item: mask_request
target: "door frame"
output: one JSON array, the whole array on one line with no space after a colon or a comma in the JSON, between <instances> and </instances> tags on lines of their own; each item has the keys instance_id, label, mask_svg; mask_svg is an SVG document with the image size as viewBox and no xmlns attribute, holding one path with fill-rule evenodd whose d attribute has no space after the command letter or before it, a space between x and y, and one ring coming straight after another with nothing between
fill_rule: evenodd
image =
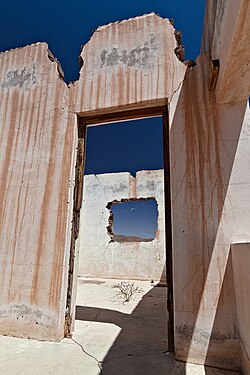
<instances>
[{"instance_id":1,"label":"door frame","mask_svg":"<svg viewBox=\"0 0 250 375\"><path fill-rule=\"evenodd\" d=\"M70 337L74 328L75 312L75 292L77 276L75 274L77 271L76 262L77 264L76 241L79 235L80 217L83 189L84 169L86 145L86 130L88 125L100 125L110 123L153 117L162 117L163 141L164 177L165 205L166 266L167 294L168 326L168 351L174 352L174 311L173 288L173 273L172 250L171 188L170 171L170 157L169 126L168 105L160 105L155 107L142 108L138 109L123 110L115 112L109 112L98 114L92 110L90 114L77 114L78 138L77 156L76 161L73 213L71 237L71 244L69 260L69 267L67 296L65 320L65 336Z\"/></svg>"}]
</instances>

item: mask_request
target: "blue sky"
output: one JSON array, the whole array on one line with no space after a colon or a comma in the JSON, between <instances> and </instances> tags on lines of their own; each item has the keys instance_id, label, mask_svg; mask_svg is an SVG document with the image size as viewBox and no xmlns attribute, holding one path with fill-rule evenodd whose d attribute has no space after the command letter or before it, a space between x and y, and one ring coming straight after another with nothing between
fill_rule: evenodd
<instances>
[{"instance_id":1,"label":"blue sky","mask_svg":"<svg viewBox=\"0 0 250 375\"><path fill-rule=\"evenodd\" d=\"M205 0L129 0L125 1L105 0L94 0L90 1L76 0L67 1L45 0L14 0L1 2L0 25L0 52L40 41L46 41L51 51L60 62L65 73L66 82L75 81L79 76L78 57L82 46L88 41L94 29L110 22L121 20L151 12L155 12L161 16L174 19L175 28L182 32L186 59L194 59L199 55L205 4ZM148 169L159 169L163 167L162 152L162 131L160 119L141 120L136 123L131 122L112 125L105 125L89 128L87 146L86 173L98 173L128 171L134 175L137 170ZM147 222L143 213L139 219L133 221L133 217L125 221L123 226L125 230L129 222L136 224L140 234L141 226L147 227Z\"/></svg>"},{"instance_id":2,"label":"blue sky","mask_svg":"<svg viewBox=\"0 0 250 375\"><path fill-rule=\"evenodd\" d=\"M125 1L105 0L94 0L90 1L78 0L65 1L47 0L13 0L1 2L0 25L0 51L18 47L40 41L47 41L50 48L61 64L65 72L66 81L77 80L79 71L78 62L78 56L80 52L80 47L88 41L94 29L101 25L154 11L161 16L174 19L176 28L182 31L187 59L194 59L199 53L204 11L205 0L129 0Z\"/></svg>"},{"instance_id":3,"label":"blue sky","mask_svg":"<svg viewBox=\"0 0 250 375\"><path fill-rule=\"evenodd\" d=\"M154 238L157 227L157 219L158 217L157 204L155 200L137 200L139 201L124 202L116 204L112 204L113 220L113 232L116 234L120 234L128 236L135 236L143 238Z\"/></svg>"},{"instance_id":4,"label":"blue sky","mask_svg":"<svg viewBox=\"0 0 250 375\"><path fill-rule=\"evenodd\" d=\"M159 169L163 168L162 120L161 117L151 118L112 124L87 127L87 146L86 153L85 174L93 174L119 172L129 172L135 176L136 171L147 169Z\"/></svg>"}]
</instances>

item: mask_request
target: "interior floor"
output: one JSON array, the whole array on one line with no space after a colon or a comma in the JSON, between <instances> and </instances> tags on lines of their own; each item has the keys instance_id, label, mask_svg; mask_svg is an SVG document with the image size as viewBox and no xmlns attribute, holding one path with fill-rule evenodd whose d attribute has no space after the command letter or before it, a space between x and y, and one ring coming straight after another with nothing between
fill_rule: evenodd
<instances>
[{"instance_id":1,"label":"interior floor","mask_svg":"<svg viewBox=\"0 0 250 375\"><path fill-rule=\"evenodd\" d=\"M148 281L129 281L128 285L119 280L110 280L78 278L75 330L71 339L67 338L58 343L54 342L44 342L28 339L22 339L0 336L0 375L83 375L168 375L200 375L237 374L237 373L190 364L185 364L174 360L173 354L167 352L167 323L166 288ZM133 293L130 299L128 293Z\"/></svg>"}]
</instances>

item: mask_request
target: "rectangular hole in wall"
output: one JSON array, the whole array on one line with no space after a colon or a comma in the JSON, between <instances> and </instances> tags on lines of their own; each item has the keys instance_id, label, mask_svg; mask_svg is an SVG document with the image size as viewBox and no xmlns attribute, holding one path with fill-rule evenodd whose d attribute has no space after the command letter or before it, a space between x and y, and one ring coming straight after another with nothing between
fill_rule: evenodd
<instances>
[{"instance_id":1,"label":"rectangular hole in wall","mask_svg":"<svg viewBox=\"0 0 250 375\"><path fill-rule=\"evenodd\" d=\"M108 233L112 241L117 242L149 242L154 240L156 236L158 225L158 214L157 203L154 198L144 198L140 199L134 199L109 202L107 206L110 213L109 220L109 224L107 228Z\"/></svg>"}]
</instances>

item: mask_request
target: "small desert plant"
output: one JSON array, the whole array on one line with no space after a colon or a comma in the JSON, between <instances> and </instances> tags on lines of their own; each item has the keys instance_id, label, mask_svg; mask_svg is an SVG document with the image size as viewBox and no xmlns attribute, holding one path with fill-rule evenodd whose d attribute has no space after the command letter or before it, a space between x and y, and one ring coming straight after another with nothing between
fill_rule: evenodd
<instances>
[{"instance_id":1,"label":"small desert plant","mask_svg":"<svg viewBox=\"0 0 250 375\"><path fill-rule=\"evenodd\" d=\"M144 291L143 289L135 286L134 282L131 283L126 281L122 281L119 283L114 285L113 288L117 288L118 289L117 294L117 296L121 297L123 299L124 303L127 302L129 302L133 295L139 293L143 293Z\"/></svg>"}]
</instances>

